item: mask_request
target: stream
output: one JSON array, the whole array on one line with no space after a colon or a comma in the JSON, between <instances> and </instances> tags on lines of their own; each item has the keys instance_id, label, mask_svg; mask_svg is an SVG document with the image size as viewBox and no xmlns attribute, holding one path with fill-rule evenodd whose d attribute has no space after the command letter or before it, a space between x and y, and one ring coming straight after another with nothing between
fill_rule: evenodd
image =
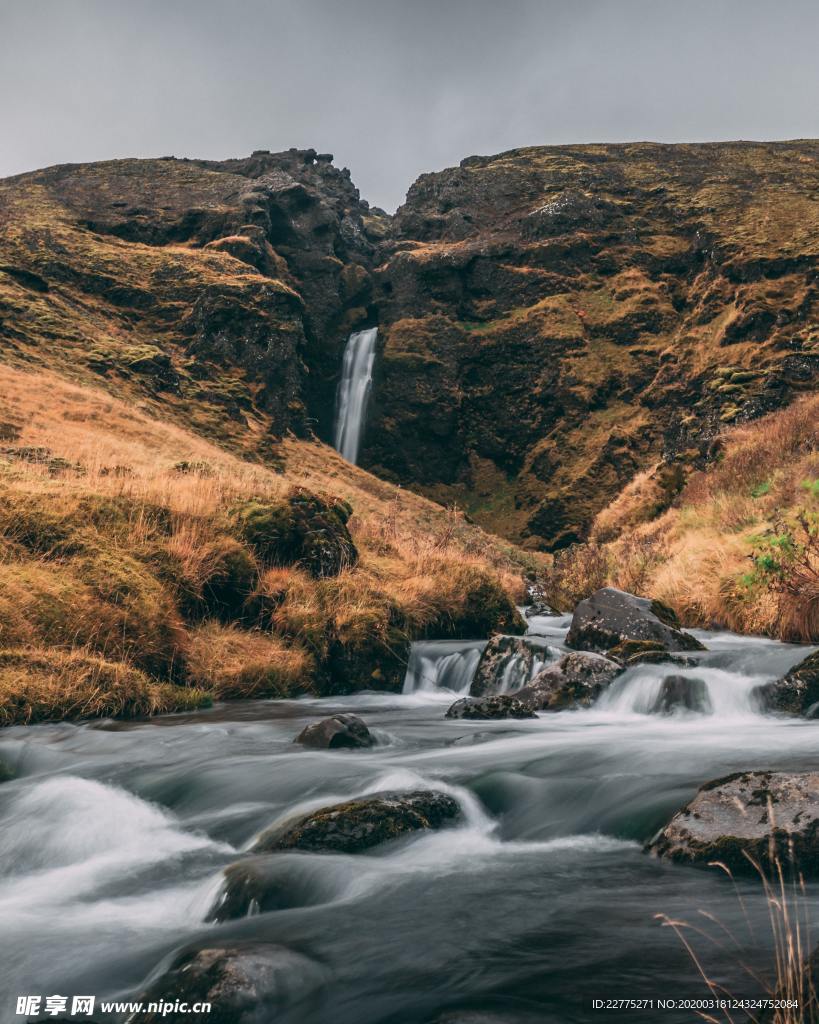
<instances>
[{"instance_id":1,"label":"stream","mask_svg":"<svg viewBox=\"0 0 819 1024\"><path fill-rule=\"evenodd\" d=\"M9 728L0 733L0 757L16 775L0 785L0 1021L15 1021L15 998L24 993L135 997L168 954L182 945L248 937L281 944L295 955L274 1003L260 1007L259 1021L281 1024L563 1024L596 1020L688 1022L697 1019L691 1010L593 1010L594 998L703 998L710 994L676 934L654 917L665 913L704 930L692 939L708 975L736 997L761 994L742 964L770 973L772 943L759 883L751 879L735 884L719 872L672 865L644 855L641 847L705 781L743 769L808 770L819 765L819 722L760 715L749 695L755 685L780 677L811 649L723 633L695 633L707 646L693 669L648 664L627 671L591 710L543 714L533 720L476 722L444 719L447 706L467 691L483 645L478 641L416 644L402 694L224 704L207 711L135 723L105 722ZM294 814L381 789L439 788L456 796L464 812L458 827L414 836L361 855L274 853L290 894L288 907L219 924L204 922L221 889L223 867L239 859L262 830ZM371 751L313 751L292 744L305 724L340 710L362 716L379 742ZM669 671L706 680L712 713L647 714ZM559 656L569 619L530 619L545 662ZM815 942L819 929L816 888L807 892Z\"/></svg>"}]
</instances>

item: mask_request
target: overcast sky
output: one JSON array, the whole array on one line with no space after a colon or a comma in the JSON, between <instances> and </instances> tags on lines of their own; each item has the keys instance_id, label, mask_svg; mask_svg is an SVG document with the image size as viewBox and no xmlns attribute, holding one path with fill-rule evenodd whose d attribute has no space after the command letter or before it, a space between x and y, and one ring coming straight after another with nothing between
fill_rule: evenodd
<instances>
[{"instance_id":1,"label":"overcast sky","mask_svg":"<svg viewBox=\"0 0 819 1024\"><path fill-rule=\"evenodd\" d=\"M527 145L589 141L771 139L819 136L819 2L813 0L0 0L0 177L56 163L166 154L219 158L298 146L333 152L370 202L394 210L417 174L457 163L462 157Z\"/></svg>"}]
</instances>

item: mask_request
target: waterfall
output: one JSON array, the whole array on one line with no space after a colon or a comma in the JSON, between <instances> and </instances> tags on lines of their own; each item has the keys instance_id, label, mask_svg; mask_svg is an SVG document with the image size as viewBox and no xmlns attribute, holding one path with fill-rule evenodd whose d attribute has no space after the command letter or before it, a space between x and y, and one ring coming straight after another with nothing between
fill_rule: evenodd
<instances>
[{"instance_id":1,"label":"waterfall","mask_svg":"<svg viewBox=\"0 0 819 1024\"><path fill-rule=\"evenodd\" d=\"M342 377L339 385L337 407L334 445L343 457L355 465L357 460L364 423L367 403L371 389L377 334L377 327L350 334L343 356Z\"/></svg>"}]
</instances>

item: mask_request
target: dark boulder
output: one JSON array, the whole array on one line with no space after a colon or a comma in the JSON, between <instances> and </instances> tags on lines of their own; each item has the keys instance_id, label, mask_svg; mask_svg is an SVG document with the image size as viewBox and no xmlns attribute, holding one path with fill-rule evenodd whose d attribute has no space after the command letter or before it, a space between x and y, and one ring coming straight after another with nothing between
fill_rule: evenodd
<instances>
[{"instance_id":1,"label":"dark boulder","mask_svg":"<svg viewBox=\"0 0 819 1024\"><path fill-rule=\"evenodd\" d=\"M491 638L483 651L473 679L470 691L471 695L477 697L519 689L529 681L535 657L534 649L522 637L505 635L496 635Z\"/></svg>"},{"instance_id":2,"label":"dark boulder","mask_svg":"<svg viewBox=\"0 0 819 1024\"><path fill-rule=\"evenodd\" d=\"M447 794L431 791L385 792L316 810L295 821L264 833L253 847L256 852L269 852L281 850L298 850L314 852L358 853L414 831L437 829L455 820L461 812L456 800Z\"/></svg>"},{"instance_id":3,"label":"dark boulder","mask_svg":"<svg viewBox=\"0 0 819 1024\"><path fill-rule=\"evenodd\" d=\"M604 587L576 606L566 640L567 646L580 650L607 652L629 641L651 642L666 651L701 650L704 646L691 635L681 630L679 621L672 610L660 602L648 600L611 587Z\"/></svg>"},{"instance_id":4,"label":"dark boulder","mask_svg":"<svg viewBox=\"0 0 819 1024\"><path fill-rule=\"evenodd\" d=\"M501 694L476 698L468 697L459 699L450 706L446 713L447 718L474 720L481 720L515 718L519 719L536 717L533 707L527 702L520 699L517 694Z\"/></svg>"},{"instance_id":5,"label":"dark boulder","mask_svg":"<svg viewBox=\"0 0 819 1024\"><path fill-rule=\"evenodd\" d=\"M520 701L535 710L554 711L590 707L623 669L618 664L602 656L588 653L570 652L562 657L555 663L541 670L528 686L518 691L515 695Z\"/></svg>"},{"instance_id":6,"label":"dark boulder","mask_svg":"<svg viewBox=\"0 0 819 1024\"><path fill-rule=\"evenodd\" d=\"M153 982L140 997L145 1008L129 1018L129 1024L157 1024L171 1022L199 1024L256 1024L261 1019L271 1019L260 1014L261 1007L282 1007L304 996L321 982L321 969L307 957L281 946L263 942L247 942L228 945L218 944L204 948L183 951L173 958L167 971ZM210 1011L206 1013L163 1013L161 1009L151 1010L147 1004L163 1003L210 1003Z\"/></svg>"},{"instance_id":7,"label":"dark boulder","mask_svg":"<svg viewBox=\"0 0 819 1024\"><path fill-rule=\"evenodd\" d=\"M791 669L782 679L756 688L754 692L767 710L815 718L819 709L819 651L816 651Z\"/></svg>"},{"instance_id":8,"label":"dark boulder","mask_svg":"<svg viewBox=\"0 0 819 1024\"><path fill-rule=\"evenodd\" d=\"M321 749L366 748L373 746L374 740L366 724L357 716L350 714L339 714L306 726L294 741L305 746Z\"/></svg>"},{"instance_id":9,"label":"dark boulder","mask_svg":"<svg viewBox=\"0 0 819 1024\"><path fill-rule=\"evenodd\" d=\"M652 713L668 714L678 710L689 710L709 714L712 710L712 706L705 680L678 675L671 675L664 678L658 695L651 709Z\"/></svg>"},{"instance_id":10,"label":"dark boulder","mask_svg":"<svg viewBox=\"0 0 819 1024\"><path fill-rule=\"evenodd\" d=\"M819 876L819 773L799 773L747 772L734 774L704 785L695 796L646 847L649 852L681 863L706 864L715 860L737 873L756 873L750 858L766 871L776 870L777 861L789 872L791 864L806 877Z\"/></svg>"}]
</instances>

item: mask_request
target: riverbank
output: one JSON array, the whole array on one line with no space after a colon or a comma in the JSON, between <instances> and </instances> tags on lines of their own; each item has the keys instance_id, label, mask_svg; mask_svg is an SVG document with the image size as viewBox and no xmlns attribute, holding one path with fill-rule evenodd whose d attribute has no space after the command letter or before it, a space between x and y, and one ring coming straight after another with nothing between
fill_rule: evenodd
<instances>
[{"instance_id":1,"label":"riverbank","mask_svg":"<svg viewBox=\"0 0 819 1024\"><path fill-rule=\"evenodd\" d=\"M193 434L101 392L50 375L0 368L4 402L0 472L0 718L4 723L184 710L216 699L348 692L364 688L401 689L411 639L426 635L470 637L523 628L514 604L522 596L524 567L537 562L468 523L462 515L360 472L322 444L289 439L271 446L268 460L246 461Z\"/></svg>"}]
</instances>

